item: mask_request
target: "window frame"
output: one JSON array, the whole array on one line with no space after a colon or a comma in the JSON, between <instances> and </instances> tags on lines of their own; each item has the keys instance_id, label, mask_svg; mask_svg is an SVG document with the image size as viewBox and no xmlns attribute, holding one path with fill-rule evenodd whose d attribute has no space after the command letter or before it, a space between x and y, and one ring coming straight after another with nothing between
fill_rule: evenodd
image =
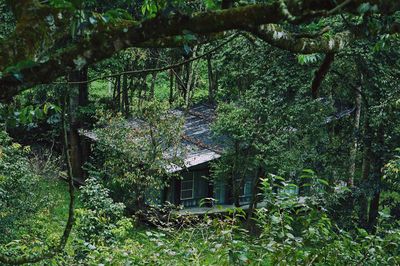
<instances>
[{"instance_id":1,"label":"window frame","mask_svg":"<svg viewBox=\"0 0 400 266\"><path fill-rule=\"evenodd\" d=\"M183 200L190 200L194 199L194 175L192 172L191 179L184 180L184 179L181 180L180 193L180 199ZM183 189L183 182L187 181L185 182L187 182L191 181L192 183L191 189ZM182 192L186 191L190 191L191 190L192 194L191 192L191 197L185 197L185 199L182 195L184 194Z\"/></svg>"},{"instance_id":2,"label":"window frame","mask_svg":"<svg viewBox=\"0 0 400 266\"><path fill-rule=\"evenodd\" d=\"M246 197L252 194L252 181L250 180L246 180L248 181L244 182L243 187L242 196ZM249 192L247 195L246 192L247 188L249 191Z\"/></svg>"}]
</instances>

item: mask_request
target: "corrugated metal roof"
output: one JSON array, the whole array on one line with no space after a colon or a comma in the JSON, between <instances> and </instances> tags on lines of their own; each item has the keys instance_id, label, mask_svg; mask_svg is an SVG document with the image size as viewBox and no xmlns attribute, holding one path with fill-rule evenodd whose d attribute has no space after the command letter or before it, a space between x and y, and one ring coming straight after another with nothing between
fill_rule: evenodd
<instances>
[{"instance_id":1,"label":"corrugated metal roof","mask_svg":"<svg viewBox=\"0 0 400 266\"><path fill-rule=\"evenodd\" d=\"M184 158L184 164L186 168L188 168L214 160L221 157L222 151L222 147L213 136L210 127L215 118L215 107L210 105L203 105L198 105L185 112L181 110L173 110L172 113L178 116L184 116L185 121L183 128L182 143ZM145 123L141 120L133 118L133 119L128 120L127 126L133 128L140 128ZM92 131L80 131L81 134L97 142L97 135ZM165 168L171 173L183 170L182 167L175 165L170 165ZM165 157L172 156L168 153L165 153Z\"/></svg>"}]
</instances>

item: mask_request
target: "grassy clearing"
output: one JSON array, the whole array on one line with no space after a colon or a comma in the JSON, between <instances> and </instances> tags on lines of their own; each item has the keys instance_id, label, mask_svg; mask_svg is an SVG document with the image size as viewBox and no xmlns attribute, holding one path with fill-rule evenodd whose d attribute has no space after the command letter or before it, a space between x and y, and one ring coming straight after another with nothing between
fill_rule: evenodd
<instances>
[{"instance_id":1,"label":"grassy clearing","mask_svg":"<svg viewBox=\"0 0 400 266\"><path fill-rule=\"evenodd\" d=\"M41 234L37 237L42 240L57 238L62 234L68 216L69 196L67 183L64 181L56 178L52 179L41 177L39 184L38 190L44 202L46 202L46 207L44 208L36 215L25 221L21 228L19 228L19 232L23 235L35 233L39 232ZM78 199L75 205L79 209L80 204ZM78 190L76 194L80 194Z\"/></svg>"},{"instance_id":2,"label":"grassy clearing","mask_svg":"<svg viewBox=\"0 0 400 266\"><path fill-rule=\"evenodd\" d=\"M110 85L108 81L104 80L98 80L91 83L89 89L90 100L93 100L101 98L106 98L112 96L112 91L110 91ZM169 77L167 73L163 72L158 75L157 77L155 91L155 98L160 101L167 101L169 98L170 90ZM208 96L208 89L205 82L199 82L199 86L195 89L194 94L191 101L195 104L202 101L206 100ZM150 88L151 84L151 77L149 76L147 80L147 87ZM177 99L176 92L174 90L174 99Z\"/></svg>"}]
</instances>

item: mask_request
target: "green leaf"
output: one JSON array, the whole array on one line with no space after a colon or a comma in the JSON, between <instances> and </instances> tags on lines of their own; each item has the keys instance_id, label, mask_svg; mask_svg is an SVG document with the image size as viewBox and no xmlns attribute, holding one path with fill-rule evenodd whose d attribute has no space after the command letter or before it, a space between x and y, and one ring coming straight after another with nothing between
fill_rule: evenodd
<instances>
[{"instance_id":1,"label":"green leaf","mask_svg":"<svg viewBox=\"0 0 400 266\"><path fill-rule=\"evenodd\" d=\"M315 174L315 172L311 169L305 169L304 168L303 173Z\"/></svg>"},{"instance_id":2,"label":"green leaf","mask_svg":"<svg viewBox=\"0 0 400 266\"><path fill-rule=\"evenodd\" d=\"M61 9L66 9L71 10L75 9L74 5L71 2L63 0L50 0L50 5L56 8Z\"/></svg>"},{"instance_id":3,"label":"green leaf","mask_svg":"<svg viewBox=\"0 0 400 266\"><path fill-rule=\"evenodd\" d=\"M329 186L329 184L326 180L318 178L317 181L319 183L324 185Z\"/></svg>"},{"instance_id":4,"label":"green leaf","mask_svg":"<svg viewBox=\"0 0 400 266\"><path fill-rule=\"evenodd\" d=\"M90 24L94 25L97 24L97 19L94 17L89 17L89 20Z\"/></svg>"},{"instance_id":5,"label":"green leaf","mask_svg":"<svg viewBox=\"0 0 400 266\"><path fill-rule=\"evenodd\" d=\"M315 63L321 58L320 54L308 54L302 55L304 54L301 54L297 55L298 64L303 65L309 65Z\"/></svg>"},{"instance_id":6,"label":"green leaf","mask_svg":"<svg viewBox=\"0 0 400 266\"><path fill-rule=\"evenodd\" d=\"M47 103L45 103L43 107L43 110L44 114L47 114L49 109L49 104Z\"/></svg>"},{"instance_id":7,"label":"green leaf","mask_svg":"<svg viewBox=\"0 0 400 266\"><path fill-rule=\"evenodd\" d=\"M217 6L214 0L205 0L204 2L207 9L213 10L217 8Z\"/></svg>"}]
</instances>

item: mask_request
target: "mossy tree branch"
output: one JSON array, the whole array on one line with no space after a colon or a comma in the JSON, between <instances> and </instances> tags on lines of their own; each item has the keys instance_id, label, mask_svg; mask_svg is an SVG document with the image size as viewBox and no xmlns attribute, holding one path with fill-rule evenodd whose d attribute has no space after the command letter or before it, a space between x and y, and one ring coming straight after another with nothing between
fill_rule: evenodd
<instances>
[{"instance_id":1,"label":"mossy tree branch","mask_svg":"<svg viewBox=\"0 0 400 266\"><path fill-rule=\"evenodd\" d=\"M142 47L153 42L160 46L166 45L162 40L171 40L176 36L183 35L187 31L200 35L207 35L235 29L244 30L254 29L263 24L279 23L285 21L296 23L310 17L321 17L331 15L329 11L337 7L329 0L287 0L284 11L280 0L264 4L258 4L207 12L197 13L189 15L177 14L168 17L160 16L140 22L134 21L121 21L113 25L107 25L101 24L93 28L89 38L84 38L69 43L62 48L52 52L44 59L36 60L37 51L41 48L41 40L46 39L46 33L34 33L25 38L20 36L17 32L4 42L0 44L0 70L4 72L6 67L18 65L18 62L29 60L34 62L28 66L20 67L17 74L7 71L0 76L0 100L9 99L23 90L37 84L50 83L58 77L87 65L93 64L110 57L115 53L129 47ZM273 31L257 33L273 45L285 49L306 53L336 51L347 42L346 37L349 33L342 33L331 39L325 39L323 35L317 43L310 39L275 39ZM354 0L342 7L341 11L357 13L357 9L361 3L367 3L376 4L382 13L391 13L400 9L400 1L382 0ZM48 6L41 5L40 9L42 21L46 14L51 14L60 27L59 32L66 32L64 18L69 16ZM45 45L51 46L54 36L49 36L49 42ZM287 12L297 19L288 21ZM21 47L13 48L20 43ZM339 5L345 1L337 1ZM26 45L29 41L33 45ZM32 20L40 19L32 17Z\"/></svg>"},{"instance_id":2,"label":"mossy tree branch","mask_svg":"<svg viewBox=\"0 0 400 266\"><path fill-rule=\"evenodd\" d=\"M333 36L326 36L322 35L313 37L300 37L295 34L285 30L280 25L272 24L268 24L257 28L249 28L249 31L264 41L276 47L293 52L302 54L321 53L334 53L341 50L351 42L354 36L350 31L346 31L338 33Z\"/></svg>"},{"instance_id":3,"label":"mossy tree branch","mask_svg":"<svg viewBox=\"0 0 400 266\"><path fill-rule=\"evenodd\" d=\"M69 32L70 19L72 15L67 11L41 4L36 0L23 0L21 1L9 1L14 14L17 20L15 31L6 39L0 42L0 71L4 71L5 68L17 65L23 62L31 61L32 62L38 62L42 61L46 54L56 42L65 32Z\"/></svg>"}]
</instances>

